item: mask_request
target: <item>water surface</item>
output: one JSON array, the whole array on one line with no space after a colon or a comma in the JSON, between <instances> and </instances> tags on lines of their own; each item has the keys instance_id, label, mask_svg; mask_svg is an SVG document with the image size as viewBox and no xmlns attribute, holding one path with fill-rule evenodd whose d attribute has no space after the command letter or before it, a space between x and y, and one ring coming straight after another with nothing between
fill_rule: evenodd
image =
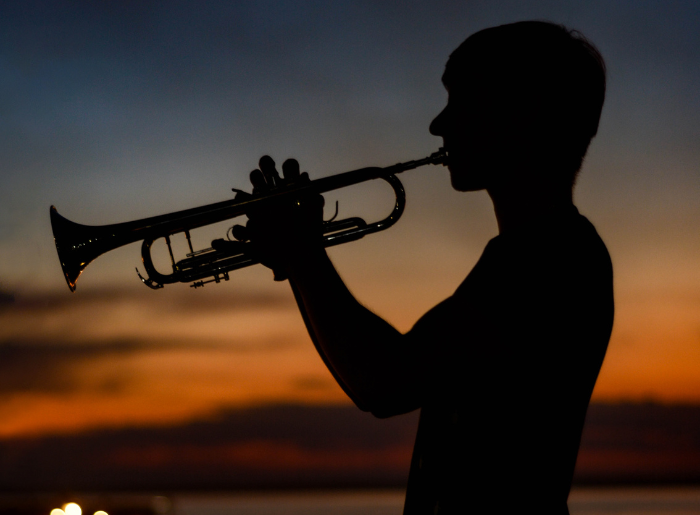
<instances>
[{"instance_id":1,"label":"water surface","mask_svg":"<svg viewBox=\"0 0 700 515\"><path fill-rule=\"evenodd\" d=\"M206 495L185 495L172 497L173 514L180 515L345 515L401 515L405 492L398 490L385 491L326 492L280 493ZM569 499L570 515L625 515L629 514L656 515L700 515L700 487L694 488L574 488Z\"/></svg>"}]
</instances>

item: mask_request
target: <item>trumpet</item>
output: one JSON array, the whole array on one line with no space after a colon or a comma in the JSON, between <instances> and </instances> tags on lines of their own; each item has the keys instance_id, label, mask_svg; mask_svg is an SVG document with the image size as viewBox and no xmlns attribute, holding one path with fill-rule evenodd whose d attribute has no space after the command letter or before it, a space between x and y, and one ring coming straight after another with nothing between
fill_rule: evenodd
<instances>
[{"instance_id":1,"label":"trumpet","mask_svg":"<svg viewBox=\"0 0 700 515\"><path fill-rule=\"evenodd\" d=\"M58 256L69 289L74 293L77 280L87 265L102 254L131 243L142 240L141 254L146 276L142 276L137 267L136 272L143 283L153 289L160 289L166 284L192 282L191 287L197 288L212 282L228 281L230 271L250 266L258 263L248 242L231 241L219 246L214 240L212 247L194 251L191 240L191 230L271 207L277 203L313 194L319 194L375 179L383 179L393 188L396 199L392 212L385 218L371 224L358 217L323 221L323 240L325 248L360 239L369 234L385 230L394 225L402 215L405 207L405 191L396 174L430 164L445 164L447 152L441 148L426 158L396 164L388 167L368 167L314 180L297 186L273 188L270 192L257 196L245 194L242 199L236 198L195 208L123 223L95 226L75 223L60 215L53 204L50 209L50 218ZM160 273L154 266L151 251L153 243L163 237L170 253L172 273ZM170 237L179 233L184 233L190 251L185 258L175 262Z\"/></svg>"}]
</instances>

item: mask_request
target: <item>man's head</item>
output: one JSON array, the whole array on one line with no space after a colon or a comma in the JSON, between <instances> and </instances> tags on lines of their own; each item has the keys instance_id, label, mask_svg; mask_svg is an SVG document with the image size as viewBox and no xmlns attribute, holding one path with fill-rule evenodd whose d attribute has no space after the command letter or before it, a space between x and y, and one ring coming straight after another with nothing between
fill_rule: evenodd
<instances>
[{"instance_id":1,"label":"man's head","mask_svg":"<svg viewBox=\"0 0 700 515\"><path fill-rule=\"evenodd\" d=\"M449 93L448 105L433 121L430 128L432 134L442 136L448 152L453 186L463 192L493 187L495 183L512 179L572 185L592 137L596 134L605 94L606 75L604 62L600 54L580 33L546 22L521 22L483 30L469 37L450 56L442 80Z\"/></svg>"}]
</instances>

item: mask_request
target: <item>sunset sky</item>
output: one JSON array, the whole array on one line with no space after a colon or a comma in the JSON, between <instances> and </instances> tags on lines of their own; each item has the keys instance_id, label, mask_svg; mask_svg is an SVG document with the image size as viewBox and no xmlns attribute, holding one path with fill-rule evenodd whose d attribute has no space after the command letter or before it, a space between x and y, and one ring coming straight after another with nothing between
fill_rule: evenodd
<instances>
[{"instance_id":1,"label":"sunset sky","mask_svg":"<svg viewBox=\"0 0 700 515\"><path fill-rule=\"evenodd\" d=\"M610 347L593 397L597 400L647 400L700 403L700 7L695 1L497 1L427 2L4 2L0 13L0 438L75 432L93 428L166 425L206 418L225 409L271 403L348 403L313 350L286 283L274 283L270 272L260 266L233 273L230 282L195 290L179 283L154 292L140 284L133 267L142 267L138 243L101 256L81 275L76 293L68 292L56 254L49 219L50 204L72 221L94 225L123 222L229 199L232 187L248 189L248 175L264 153L280 162L293 155L313 179L369 165L384 166L429 155L442 143L428 133L428 125L447 100L439 78L449 53L471 33L486 27L526 19L546 19L580 30L599 48L608 65L608 92L598 135L592 144L575 193L575 203L605 239L615 267L616 319ZM462 281L498 229L487 194L452 192L445 168L429 167L403 174L408 200L405 216L393 229L329 251L340 273L360 301L404 331ZM391 209L392 194L384 184L368 184L325 196L327 206L339 200L340 216L381 217ZM193 233L195 245L205 247L231 223Z\"/></svg>"}]
</instances>

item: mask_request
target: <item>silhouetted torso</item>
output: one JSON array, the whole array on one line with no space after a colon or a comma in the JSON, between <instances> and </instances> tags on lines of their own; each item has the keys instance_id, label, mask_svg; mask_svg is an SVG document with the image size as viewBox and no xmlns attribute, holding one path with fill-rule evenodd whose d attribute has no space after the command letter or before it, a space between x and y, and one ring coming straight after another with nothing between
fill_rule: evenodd
<instances>
[{"instance_id":1,"label":"silhouetted torso","mask_svg":"<svg viewBox=\"0 0 700 515\"><path fill-rule=\"evenodd\" d=\"M356 301L320 244L321 212L312 215L317 202L297 202L296 207L249 224L249 238L267 267L280 269L289 280L313 342L333 376L359 407L381 418L422 408L405 504L405 515L460 513L564 513L587 406L606 351L613 320L612 268L607 250L591 224L572 205L573 186L592 138L596 135L605 95L606 73L603 57L580 33L548 22L527 21L487 28L468 37L449 57L442 80L448 93L448 103L429 125L431 134L442 137L453 189L464 192L485 190L491 198L501 234L490 242L479 262L454 295L431 310L405 335ZM263 157L251 177L257 194L278 184L273 160ZM298 162L289 159L282 167L286 178L300 177Z\"/></svg>"},{"instance_id":2,"label":"silhouetted torso","mask_svg":"<svg viewBox=\"0 0 700 515\"><path fill-rule=\"evenodd\" d=\"M534 509L539 513L568 513L566 505L588 402L607 348L613 317L612 269L608 251L592 225L573 207L555 219L542 219L516 231L502 234L490 241L476 266L452 296L427 313L407 335L426 346L422 350L429 368L406 500L404 515L448 513L519 513Z\"/></svg>"}]
</instances>

